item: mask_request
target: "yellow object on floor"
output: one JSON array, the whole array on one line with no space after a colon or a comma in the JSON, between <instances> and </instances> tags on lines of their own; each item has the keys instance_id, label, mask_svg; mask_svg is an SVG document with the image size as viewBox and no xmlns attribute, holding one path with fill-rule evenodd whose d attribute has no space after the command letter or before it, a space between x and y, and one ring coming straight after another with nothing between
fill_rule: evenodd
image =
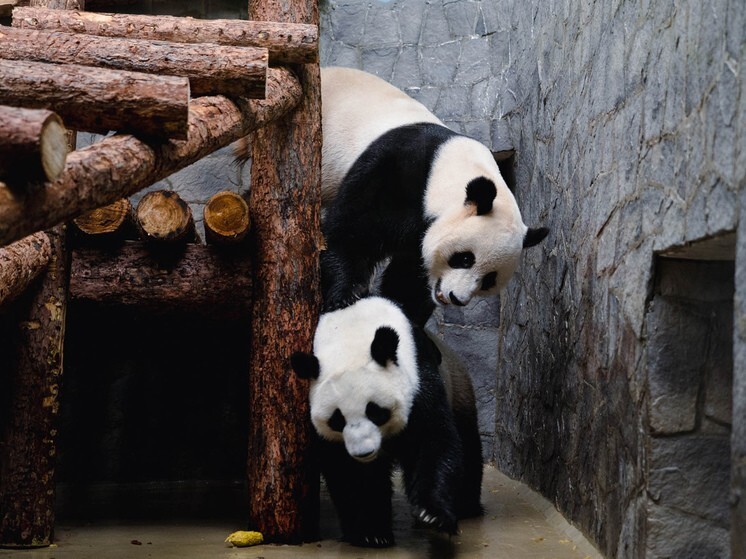
<instances>
[{"instance_id":1,"label":"yellow object on floor","mask_svg":"<svg viewBox=\"0 0 746 559\"><path fill-rule=\"evenodd\" d=\"M228 536L225 541L236 547L247 547L257 545L263 543L263 536L260 532L252 531L236 531Z\"/></svg>"}]
</instances>

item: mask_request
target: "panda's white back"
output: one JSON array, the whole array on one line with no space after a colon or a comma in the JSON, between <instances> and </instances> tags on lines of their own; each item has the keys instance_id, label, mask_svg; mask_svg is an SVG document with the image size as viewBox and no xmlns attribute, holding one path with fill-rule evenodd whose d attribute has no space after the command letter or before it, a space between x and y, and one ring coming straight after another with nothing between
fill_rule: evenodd
<instances>
[{"instance_id":1,"label":"panda's white back","mask_svg":"<svg viewBox=\"0 0 746 559\"><path fill-rule=\"evenodd\" d=\"M423 105L381 78L356 69L336 67L321 68L322 114L323 143L322 148L322 205L333 199L343 178L355 161L373 141L391 129L410 124L425 122L444 124Z\"/></svg>"}]
</instances>

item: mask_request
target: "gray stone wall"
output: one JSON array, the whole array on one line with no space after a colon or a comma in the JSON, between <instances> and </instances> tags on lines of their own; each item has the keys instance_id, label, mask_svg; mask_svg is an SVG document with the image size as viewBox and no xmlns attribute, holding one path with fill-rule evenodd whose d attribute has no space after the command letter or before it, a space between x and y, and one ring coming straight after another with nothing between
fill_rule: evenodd
<instances>
[{"instance_id":1,"label":"gray stone wall","mask_svg":"<svg viewBox=\"0 0 746 559\"><path fill-rule=\"evenodd\" d=\"M516 148L518 200L525 213L549 224L553 231L541 250L527 254L520 274L503 296L498 381L498 466L538 488L592 535L606 555L622 557L674 557L724 556L679 549L677 554L657 547L655 533L663 515L655 517L648 488L662 454L686 452L684 448L666 449L666 441L648 438L660 421L684 421L666 414L650 391L656 370L644 357L647 339L646 318L653 287L655 253L736 229L746 161L744 146L745 13L741 3L597 1L593 2L506 2L502 3L502 16L509 22L511 63L506 81L517 97L515 110L507 116L511 138ZM743 457L743 430L735 427L733 440ZM737 379L745 364L741 347L734 363ZM694 516L673 505L666 510L690 521ZM735 311L735 324L744 322L742 301ZM743 298L744 282L736 282L736 298ZM727 456L721 449L711 459Z\"/></svg>"}]
</instances>

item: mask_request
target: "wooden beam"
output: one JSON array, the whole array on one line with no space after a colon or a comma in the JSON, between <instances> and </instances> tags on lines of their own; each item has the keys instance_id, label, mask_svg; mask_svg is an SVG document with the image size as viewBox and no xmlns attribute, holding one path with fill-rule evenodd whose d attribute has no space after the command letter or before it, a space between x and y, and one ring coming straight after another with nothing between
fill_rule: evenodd
<instances>
[{"instance_id":1,"label":"wooden beam","mask_svg":"<svg viewBox=\"0 0 746 559\"><path fill-rule=\"evenodd\" d=\"M63 171L69 149L67 141L67 133L58 114L42 109L25 109L0 105L0 179L16 184L34 183L57 179Z\"/></svg>"},{"instance_id":2,"label":"wooden beam","mask_svg":"<svg viewBox=\"0 0 746 559\"><path fill-rule=\"evenodd\" d=\"M250 256L244 251L229 251L198 244L186 244L179 250L154 250L147 243L139 241L126 241L121 245L103 250L90 247L78 247L73 250L70 295L71 301L85 301L108 305L135 305L139 308L162 312L176 310L209 314L213 316L232 317L245 316L251 307L252 277Z\"/></svg>"},{"instance_id":3,"label":"wooden beam","mask_svg":"<svg viewBox=\"0 0 746 559\"><path fill-rule=\"evenodd\" d=\"M13 317L17 326L13 335L13 355L3 355L3 367L9 389L8 398L9 405L0 412L7 415L5 420L0 422L5 428L0 438L0 547L40 547L52 544L54 521L57 416L59 412L59 388L61 380L69 262L65 245L65 230L62 226L48 232L51 243L51 255L50 262L39 284L14 303Z\"/></svg>"},{"instance_id":4,"label":"wooden beam","mask_svg":"<svg viewBox=\"0 0 746 559\"><path fill-rule=\"evenodd\" d=\"M221 45L263 47L268 48L270 64L309 63L318 62L318 25L235 20L231 19L201 20L183 17L100 13L49 10L27 7L18 7L13 10L13 27L54 30L112 37L132 38L192 43L212 43Z\"/></svg>"},{"instance_id":5,"label":"wooden beam","mask_svg":"<svg viewBox=\"0 0 746 559\"><path fill-rule=\"evenodd\" d=\"M240 195L231 191L223 191L215 194L209 199L203 210L203 222L206 240L210 244L234 244L242 241L246 236L250 228L249 207Z\"/></svg>"},{"instance_id":6,"label":"wooden beam","mask_svg":"<svg viewBox=\"0 0 746 559\"><path fill-rule=\"evenodd\" d=\"M264 98L265 94L268 53L266 48L221 46L208 44L193 44L103 37L59 32L0 27L0 58L62 64L74 64L163 75L181 76L189 78L192 96L220 94L232 97Z\"/></svg>"},{"instance_id":7,"label":"wooden beam","mask_svg":"<svg viewBox=\"0 0 746 559\"><path fill-rule=\"evenodd\" d=\"M157 138L186 139L188 127L189 82L187 78L151 75L68 64L63 65L26 61L22 62L0 59L0 104L39 109L49 109L58 113L70 129L106 133L112 130L127 131Z\"/></svg>"},{"instance_id":8,"label":"wooden beam","mask_svg":"<svg viewBox=\"0 0 746 559\"><path fill-rule=\"evenodd\" d=\"M299 81L287 70L271 68L268 72L267 100L239 100L235 103L222 96L203 97L192 100L190 106L188 139L184 141L172 140L152 147L130 135L116 135L70 154L65 171L57 181L47 184L43 191L20 194L0 183L0 246L65 221L134 193L142 189L264 125L295 107L303 96Z\"/></svg>"},{"instance_id":9,"label":"wooden beam","mask_svg":"<svg viewBox=\"0 0 746 559\"><path fill-rule=\"evenodd\" d=\"M193 216L190 208L175 191L159 190L149 192L140 200L135 212L135 223L142 240L155 242L174 243L193 241L195 236L195 228Z\"/></svg>"},{"instance_id":10,"label":"wooden beam","mask_svg":"<svg viewBox=\"0 0 746 559\"><path fill-rule=\"evenodd\" d=\"M249 457L247 469L251 526L263 533L268 542L294 543L316 538L318 533L319 477L312 454L313 431L309 420L308 385L297 378L290 369L289 356L297 350L310 351L320 305L318 259L321 236L319 232L321 137L320 73L317 64L295 68L304 89L303 101L295 112L255 133L252 154L252 180L249 203L252 213L252 238L254 249L254 303L252 307L252 340L250 352ZM317 0L287 0L282 2L249 2L249 18L257 20L292 21L318 25Z\"/></svg>"},{"instance_id":11,"label":"wooden beam","mask_svg":"<svg viewBox=\"0 0 746 559\"><path fill-rule=\"evenodd\" d=\"M0 308L16 298L26 290L31 282L43 272L49 261L51 254L51 247L49 237L43 232L39 232L0 249Z\"/></svg>"}]
</instances>

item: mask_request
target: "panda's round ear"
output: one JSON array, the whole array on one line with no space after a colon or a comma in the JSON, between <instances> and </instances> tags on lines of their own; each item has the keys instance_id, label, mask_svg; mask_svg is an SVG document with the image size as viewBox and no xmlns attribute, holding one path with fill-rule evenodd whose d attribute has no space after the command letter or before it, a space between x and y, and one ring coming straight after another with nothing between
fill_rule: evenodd
<instances>
[{"instance_id":1,"label":"panda's round ear","mask_svg":"<svg viewBox=\"0 0 746 559\"><path fill-rule=\"evenodd\" d=\"M383 326L378 328L371 344L371 356L380 366L385 367L389 361L397 364L397 358L396 354L399 341L399 337L396 331L392 328L388 326Z\"/></svg>"},{"instance_id":2,"label":"panda's round ear","mask_svg":"<svg viewBox=\"0 0 746 559\"><path fill-rule=\"evenodd\" d=\"M465 205L472 204L476 205L477 215L484 215L488 213L492 210L492 205L497 193L496 185L491 180L484 177L479 177L469 182L466 188L466 196Z\"/></svg>"},{"instance_id":3,"label":"panda's round ear","mask_svg":"<svg viewBox=\"0 0 746 559\"><path fill-rule=\"evenodd\" d=\"M544 227L534 229L530 228L528 229L524 238L523 244L523 248L528 248L536 245L542 241L549 233L549 229Z\"/></svg>"},{"instance_id":4,"label":"panda's round ear","mask_svg":"<svg viewBox=\"0 0 746 559\"><path fill-rule=\"evenodd\" d=\"M320 367L317 357L311 354L300 352L296 352L291 355L291 366L299 378L306 379L317 379L320 372Z\"/></svg>"}]
</instances>

